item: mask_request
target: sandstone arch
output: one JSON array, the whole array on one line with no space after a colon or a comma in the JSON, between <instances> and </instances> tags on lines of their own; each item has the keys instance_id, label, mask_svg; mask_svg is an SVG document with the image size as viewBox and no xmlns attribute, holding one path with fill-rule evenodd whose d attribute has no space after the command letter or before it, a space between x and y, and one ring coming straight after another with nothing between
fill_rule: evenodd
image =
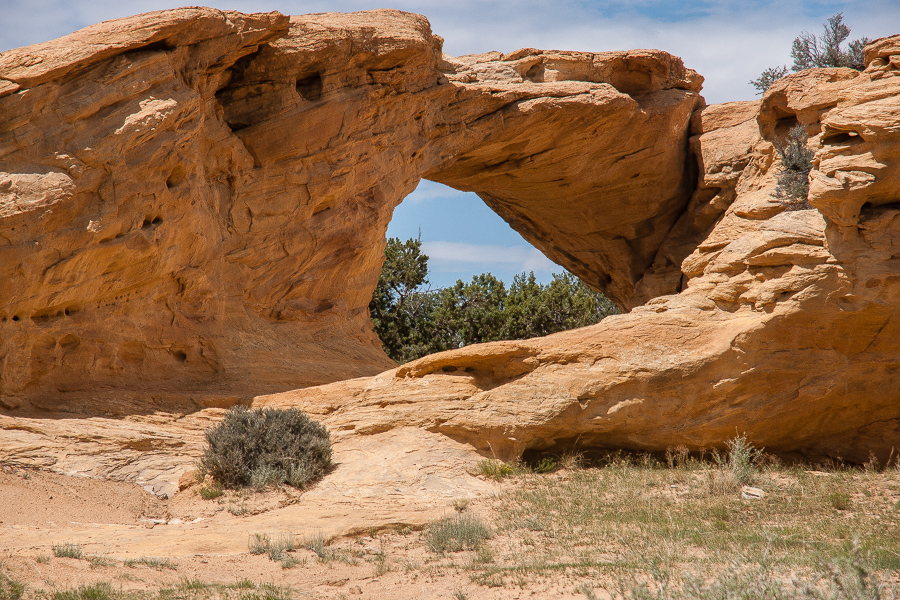
<instances>
[{"instance_id":1,"label":"sandstone arch","mask_svg":"<svg viewBox=\"0 0 900 600\"><path fill-rule=\"evenodd\" d=\"M371 331L365 309L378 275L385 230L393 209L424 177L476 192L537 247L627 307L680 285L677 263L665 263L665 282L647 285L643 278L688 200L695 176L687 149L688 125L702 79L664 51L594 53L524 51L455 58L445 57L425 18L396 11L290 17L278 14L244 15L208 9L177 9L101 24L52 42L7 52L0 56L0 106L6 122L0 134L3 214L0 268L7 285L0 294L1 396L9 407L27 400L45 407L132 399L155 407L185 401L208 405L228 404L262 393L376 373L392 366Z\"/></svg>"},{"instance_id":2,"label":"sandstone arch","mask_svg":"<svg viewBox=\"0 0 900 600\"><path fill-rule=\"evenodd\" d=\"M297 17L241 14L194 8L158 12L88 28L61 40L0 54L0 281L0 396L4 405L122 412L229 404L259 394L381 372L376 376L254 398L256 404L302 406L349 438L412 425L505 456L572 443L646 449L711 447L743 430L756 444L784 454L885 460L900 442L897 263L897 35L868 45L865 73L823 68L789 76L770 89L761 101L702 107L699 77L663 51L593 53L525 51L445 58L424 17L394 11ZM376 281L390 212L423 176L478 193L531 242L633 311L588 328L532 340L481 345L434 355L392 370L369 326L365 307ZM772 144L780 129L795 121L805 126L817 151L810 198L815 210L787 212L774 196L777 162Z\"/></svg>"}]
</instances>

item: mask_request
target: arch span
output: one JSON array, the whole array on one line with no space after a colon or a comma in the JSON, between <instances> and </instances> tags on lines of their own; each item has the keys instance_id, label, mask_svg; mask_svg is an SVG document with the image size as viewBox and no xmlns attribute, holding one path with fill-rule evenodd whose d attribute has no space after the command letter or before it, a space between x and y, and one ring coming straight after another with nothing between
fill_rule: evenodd
<instances>
[{"instance_id":1,"label":"arch span","mask_svg":"<svg viewBox=\"0 0 900 600\"><path fill-rule=\"evenodd\" d=\"M523 51L450 58L423 16L393 11L288 17L275 13L253 15L194 8L156 12L93 26L58 40L0 54L0 148L0 234L0 278L9 283L0 290L0 353L3 357L0 391L6 405L128 398L224 405L259 394L379 372L391 366L371 330L366 308L380 270L385 231L393 209L422 177L476 193L534 245L627 308L679 287L681 274L675 261L660 262L660 249L688 202L696 180L688 150L690 114L703 102L698 93L703 79L665 51L600 53Z\"/></svg>"}]
</instances>

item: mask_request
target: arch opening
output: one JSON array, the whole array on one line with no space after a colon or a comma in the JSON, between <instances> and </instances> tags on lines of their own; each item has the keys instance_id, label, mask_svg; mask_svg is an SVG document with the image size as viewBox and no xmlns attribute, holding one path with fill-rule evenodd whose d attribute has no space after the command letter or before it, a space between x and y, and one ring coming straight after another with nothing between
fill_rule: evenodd
<instances>
[{"instance_id":1,"label":"arch opening","mask_svg":"<svg viewBox=\"0 0 900 600\"><path fill-rule=\"evenodd\" d=\"M538 282L546 284L552 280L553 274L565 272L565 268L553 262L518 233L474 193L459 191L444 184L422 179L413 193L409 194L395 209L387 230L387 238L395 237L401 240L421 238L424 253L429 256L429 282L433 288L451 287L458 279L466 282L476 275L489 272L509 286L516 274L533 272Z\"/></svg>"}]
</instances>

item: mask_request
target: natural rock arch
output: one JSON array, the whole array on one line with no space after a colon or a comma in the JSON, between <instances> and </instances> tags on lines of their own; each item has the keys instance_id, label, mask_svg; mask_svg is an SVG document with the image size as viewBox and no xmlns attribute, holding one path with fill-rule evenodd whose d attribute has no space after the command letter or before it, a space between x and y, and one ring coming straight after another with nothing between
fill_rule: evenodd
<instances>
[{"instance_id":1,"label":"natural rock arch","mask_svg":"<svg viewBox=\"0 0 900 600\"><path fill-rule=\"evenodd\" d=\"M540 250L626 307L679 288L680 272L672 261L659 265L659 250L688 200L695 176L687 149L688 125L702 79L664 51L638 51L595 54L525 50L452 59L443 55L425 17L394 11L295 17L227 13L210 9L177 9L96 25L61 39L0 55L0 105L7 120L2 136L3 244L0 259L4 277L0 393L7 405L104 399L229 404L254 395L378 372L392 366L371 331L366 308L379 271L384 235L392 210L423 177L475 192ZM663 272L662 283L644 280L645 272Z\"/></svg>"},{"instance_id":2,"label":"natural rock arch","mask_svg":"<svg viewBox=\"0 0 900 600\"><path fill-rule=\"evenodd\" d=\"M697 451L745 431L754 444L784 454L886 460L900 443L897 241L900 237L897 192L898 36L867 45L865 73L818 68L779 80L760 101L702 107L699 76L662 51L593 54L526 50L453 59L444 56L424 17L394 11L297 17L249 15L194 8L153 13L89 28L57 41L0 54L0 281L0 396L4 405L127 412L231 404L252 396L383 371L379 375L253 398L254 404L302 406L348 439L411 425L504 457L571 444L657 450L680 444ZM372 332L366 308L378 275L390 212L424 177L476 192L528 239L631 311L591 327L531 340L478 345L438 354L392 369ZM781 126L795 121L806 128L816 153L809 197L816 210L787 211L774 195L777 159L773 144Z\"/></svg>"}]
</instances>

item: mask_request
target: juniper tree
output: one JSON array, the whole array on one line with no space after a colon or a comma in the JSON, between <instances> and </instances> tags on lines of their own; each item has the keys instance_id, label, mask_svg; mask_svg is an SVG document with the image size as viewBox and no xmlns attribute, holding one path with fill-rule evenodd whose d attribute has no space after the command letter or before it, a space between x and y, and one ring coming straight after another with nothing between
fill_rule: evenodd
<instances>
[{"instance_id":1,"label":"juniper tree","mask_svg":"<svg viewBox=\"0 0 900 600\"><path fill-rule=\"evenodd\" d=\"M469 283L459 280L452 286L434 290L427 288L427 256L421 252L421 240L412 239L402 242L397 238L390 238L387 244L382 272L370 305L370 317L387 355L400 364L433 353L475 343L542 336L564 330L596 323L606 316L618 312L617 307L603 295L591 289L572 274L554 275L553 281L547 285L538 283L533 273L517 275L508 289L502 281L489 273L475 275Z\"/></svg>"},{"instance_id":2,"label":"juniper tree","mask_svg":"<svg viewBox=\"0 0 900 600\"><path fill-rule=\"evenodd\" d=\"M868 38L863 38L849 42L845 51L841 46L848 40L851 30L843 21L843 13L838 13L827 20L823 25L823 34L819 37L808 32L803 32L793 41L791 55L793 60L792 71L797 72L807 69L821 67L843 67L861 70L865 68L863 53L864 46L869 42ZM788 74L788 68L783 66L766 69L758 79L749 82L758 90L757 94L762 94L776 81Z\"/></svg>"}]
</instances>

